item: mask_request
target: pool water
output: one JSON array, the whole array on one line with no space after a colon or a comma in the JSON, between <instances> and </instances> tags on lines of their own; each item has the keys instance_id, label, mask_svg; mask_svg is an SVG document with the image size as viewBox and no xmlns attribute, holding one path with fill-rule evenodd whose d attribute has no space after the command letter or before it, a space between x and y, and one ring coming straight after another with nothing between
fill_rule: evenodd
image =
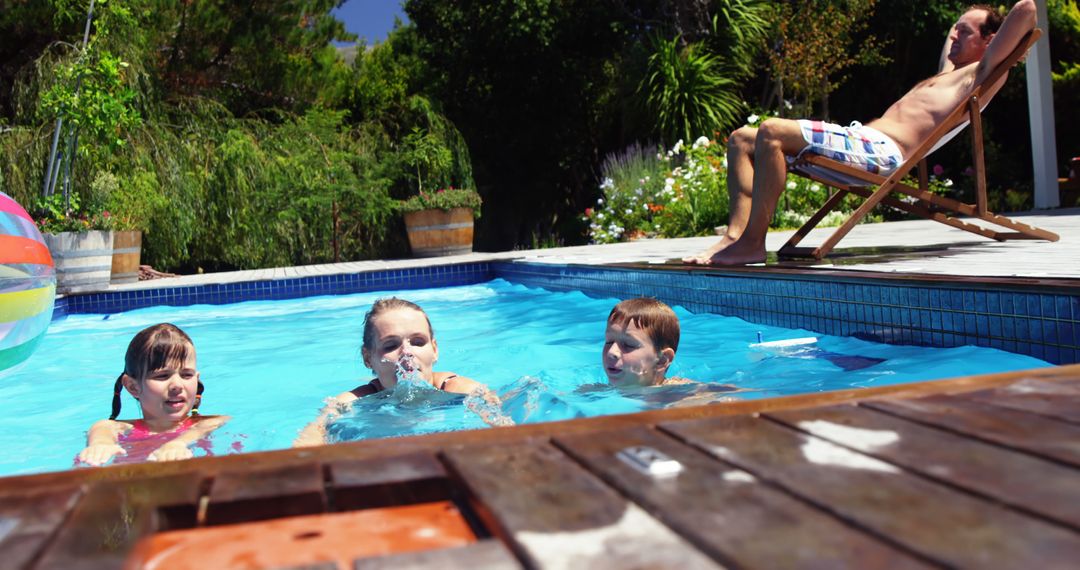
<instances>
[{"instance_id":1,"label":"pool water","mask_svg":"<svg viewBox=\"0 0 1080 570\"><path fill-rule=\"evenodd\" d=\"M966 347L946 349L888 345L753 324L737 318L692 313L675 306L682 325L682 340L670 375L739 387L744 391L699 394L701 387L679 386L620 391L607 386L600 362L606 316L617 299L594 299L577 292L550 292L497 280L473 286L180 307L162 306L109 315L72 315L53 323L36 353L22 365L0 374L0 445L7 452L0 456L0 476L67 469L85 444L86 428L109 413L113 383L122 371L125 347L136 332L159 321L177 324L194 339L205 390L202 413L231 415L233 419L211 437L215 454L278 449L290 446L300 429L315 417L326 399L371 379L360 358L363 316L376 298L394 295L419 303L429 314L440 350L437 370L454 372L484 382L500 393L505 403L499 412L521 423L630 412L726 397L759 398L1041 367L1049 364L1034 358L986 348ZM396 436L485 427L483 421L461 395L414 391L407 397L385 393L361 399L350 414L330 431L338 439ZM760 335L765 342L818 335L818 344L777 353L751 349ZM138 402L124 393L122 418L139 418Z\"/></svg>"}]
</instances>

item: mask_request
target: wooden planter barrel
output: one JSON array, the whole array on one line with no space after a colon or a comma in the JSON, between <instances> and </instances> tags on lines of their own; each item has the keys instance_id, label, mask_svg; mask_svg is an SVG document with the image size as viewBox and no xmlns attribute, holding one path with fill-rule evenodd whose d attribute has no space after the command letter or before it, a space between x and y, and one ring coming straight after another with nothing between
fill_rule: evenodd
<instances>
[{"instance_id":1,"label":"wooden planter barrel","mask_svg":"<svg viewBox=\"0 0 1080 570\"><path fill-rule=\"evenodd\" d=\"M138 281L141 250L141 242L142 232L137 230L129 231L114 231L111 273L111 283L115 284L132 283Z\"/></svg>"},{"instance_id":2,"label":"wooden planter barrel","mask_svg":"<svg viewBox=\"0 0 1080 570\"><path fill-rule=\"evenodd\" d=\"M434 209L405 213L405 220L411 249L415 257L432 257L468 253L472 251L473 229L473 211L469 208L455 208L447 211Z\"/></svg>"},{"instance_id":3,"label":"wooden planter barrel","mask_svg":"<svg viewBox=\"0 0 1080 570\"><path fill-rule=\"evenodd\" d=\"M112 265L113 231L63 232L56 234L44 234L45 241L55 262L57 286L57 293L70 293L105 290L109 286Z\"/></svg>"}]
</instances>

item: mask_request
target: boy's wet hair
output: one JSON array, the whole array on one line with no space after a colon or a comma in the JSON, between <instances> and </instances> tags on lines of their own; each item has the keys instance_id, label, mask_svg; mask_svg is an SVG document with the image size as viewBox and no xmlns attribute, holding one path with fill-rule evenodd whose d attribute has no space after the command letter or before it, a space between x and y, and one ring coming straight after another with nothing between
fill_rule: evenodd
<instances>
[{"instance_id":1,"label":"boy's wet hair","mask_svg":"<svg viewBox=\"0 0 1080 570\"><path fill-rule=\"evenodd\" d=\"M377 299L365 316L363 334L363 346L370 350L374 350L375 339L374 337L375 333L373 320L381 314L392 310L406 308L415 310L423 314L427 323L429 330L429 334L434 340L434 332L429 318L425 311L415 303L402 299L394 297Z\"/></svg>"},{"instance_id":2,"label":"boy's wet hair","mask_svg":"<svg viewBox=\"0 0 1080 570\"><path fill-rule=\"evenodd\" d=\"M195 353L193 342L179 327L169 323L161 323L141 330L130 342L125 355L125 370L116 380L110 420L114 420L119 414L121 407L122 378L125 374L141 384L152 371L164 368L171 364L182 363ZM203 391L203 383L199 381L195 403L192 410L192 415L198 415L198 409Z\"/></svg>"},{"instance_id":3,"label":"boy's wet hair","mask_svg":"<svg viewBox=\"0 0 1080 570\"><path fill-rule=\"evenodd\" d=\"M613 307L607 319L609 325L614 324L625 327L632 322L647 334L658 352L668 347L677 352L680 336L680 324L677 316L669 306L659 300L652 298L641 297L622 301Z\"/></svg>"}]
</instances>

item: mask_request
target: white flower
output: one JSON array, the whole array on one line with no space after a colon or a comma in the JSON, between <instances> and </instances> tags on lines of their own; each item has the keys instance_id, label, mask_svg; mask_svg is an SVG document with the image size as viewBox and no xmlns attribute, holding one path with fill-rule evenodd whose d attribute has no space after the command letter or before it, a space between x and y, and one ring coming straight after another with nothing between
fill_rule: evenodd
<instances>
[{"instance_id":1,"label":"white flower","mask_svg":"<svg viewBox=\"0 0 1080 570\"><path fill-rule=\"evenodd\" d=\"M755 114L752 114L746 118L747 124L753 124L757 122L759 118L759 116Z\"/></svg>"},{"instance_id":2,"label":"white flower","mask_svg":"<svg viewBox=\"0 0 1080 570\"><path fill-rule=\"evenodd\" d=\"M635 193L637 196L641 196L643 195L643 191L640 187L636 189L635 188Z\"/></svg>"},{"instance_id":3,"label":"white flower","mask_svg":"<svg viewBox=\"0 0 1080 570\"><path fill-rule=\"evenodd\" d=\"M722 160L722 164L724 168L727 168L728 166L728 160L726 156L724 156Z\"/></svg>"},{"instance_id":4,"label":"white flower","mask_svg":"<svg viewBox=\"0 0 1080 570\"><path fill-rule=\"evenodd\" d=\"M821 186L815 183L813 184L812 184L810 188L812 191L817 192L821 190Z\"/></svg>"},{"instance_id":5,"label":"white flower","mask_svg":"<svg viewBox=\"0 0 1080 570\"><path fill-rule=\"evenodd\" d=\"M793 190L797 187L797 183L794 181L789 181L785 187L789 190Z\"/></svg>"},{"instance_id":6,"label":"white flower","mask_svg":"<svg viewBox=\"0 0 1080 570\"><path fill-rule=\"evenodd\" d=\"M708 146L709 142L709 138L701 135L693 144L693 148L695 149L703 147Z\"/></svg>"},{"instance_id":7,"label":"white flower","mask_svg":"<svg viewBox=\"0 0 1080 570\"><path fill-rule=\"evenodd\" d=\"M672 149L671 153L677 154L678 153L682 150L684 145L684 141L680 138L676 143Z\"/></svg>"},{"instance_id":8,"label":"white flower","mask_svg":"<svg viewBox=\"0 0 1080 570\"><path fill-rule=\"evenodd\" d=\"M627 208L625 211L626 214L629 215L633 213L633 211L631 208Z\"/></svg>"},{"instance_id":9,"label":"white flower","mask_svg":"<svg viewBox=\"0 0 1080 570\"><path fill-rule=\"evenodd\" d=\"M946 187L950 187L953 185L953 181L950 179L944 179L943 181L943 185Z\"/></svg>"},{"instance_id":10,"label":"white flower","mask_svg":"<svg viewBox=\"0 0 1080 570\"><path fill-rule=\"evenodd\" d=\"M599 220L603 220L605 216L604 215L602 212L598 212L596 215L597 219Z\"/></svg>"},{"instance_id":11,"label":"white flower","mask_svg":"<svg viewBox=\"0 0 1080 570\"><path fill-rule=\"evenodd\" d=\"M614 188L614 183L613 179L609 177L605 177L600 186L600 190L608 190Z\"/></svg>"},{"instance_id":12,"label":"white flower","mask_svg":"<svg viewBox=\"0 0 1080 570\"><path fill-rule=\"evenodd\" d=\"M597 203L599 205L603 205L604 203L604 199L602 198L598 198Z\"/></svg>"},{"instance_id":13,"label":"white flower","mask_svg":"<svg viewBox=\"0 0 1080 570\"><path fill-rule=\"evenodd\" d=\"M643 204L643 209L647 211L649 209L649 205L647 204Z\"/></svg>"}]
</instances>

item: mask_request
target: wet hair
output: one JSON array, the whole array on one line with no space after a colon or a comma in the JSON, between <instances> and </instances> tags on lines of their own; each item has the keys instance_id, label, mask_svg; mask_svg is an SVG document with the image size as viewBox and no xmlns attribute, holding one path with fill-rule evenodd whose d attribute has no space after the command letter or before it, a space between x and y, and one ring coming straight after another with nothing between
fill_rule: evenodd
<instances>
[{"instance_id":1,"label":"wet hair","mask_svg":"<svg viewBox=\"0 0 1080 570\"><path fill-rule=\"evenodd\" d=\"M384 313L393 310L406 308L415 310L423 314L428 325L430 337L434 338L434 332L429 318L425 311L416 304L406 300L394 297L377 299L365 316L363 334L363 346L373 351L375 347L375 332L373 322L375 318Z\"/></svg>"},{"instance_id":2,"label":"wet hair","mask_svg":"<svg viewBox=\"0 0 1080 570\"><path fill-rule=\"evenodd\" d=\"M1004 19L999 10L992 6L985 4L969 5L966 11L977 10L983 11L987 14L985 22L979 26L980 35L984 38L997 32L1002 24Z\"/></svg>"},{"instance_id":3,"label":"wet hair","mask_svg":"<svg viewBox=\"0 0 1080 570\"><path fill-rule=\"evenodd\" d=\"M641 297L625 300L615 305L608 316L607 323L625 326L632 322L647 334L658 352L668 347L677 352L680 336L680 324L677 316L669 306L659 300L652 298Z\"/></svg>"},{"instance_id":4,"label":"wet hair","mask_svg":"<svg viewBox=\"0 0 1080 570\"><path fill-rule=\"evenodd\" d=\"M129 376L141 384L152 371L167 367L171 363L183 362L196 352L191 338L177 326L167 323L161 323L144 329L135 335L129 344L125 356L125 366L124 371L115 382L110 420L115 420L121 409L121 396L124 375ZM191 414L197 415L204 387L200 380Z\"/></svg>"}]
</instances>

